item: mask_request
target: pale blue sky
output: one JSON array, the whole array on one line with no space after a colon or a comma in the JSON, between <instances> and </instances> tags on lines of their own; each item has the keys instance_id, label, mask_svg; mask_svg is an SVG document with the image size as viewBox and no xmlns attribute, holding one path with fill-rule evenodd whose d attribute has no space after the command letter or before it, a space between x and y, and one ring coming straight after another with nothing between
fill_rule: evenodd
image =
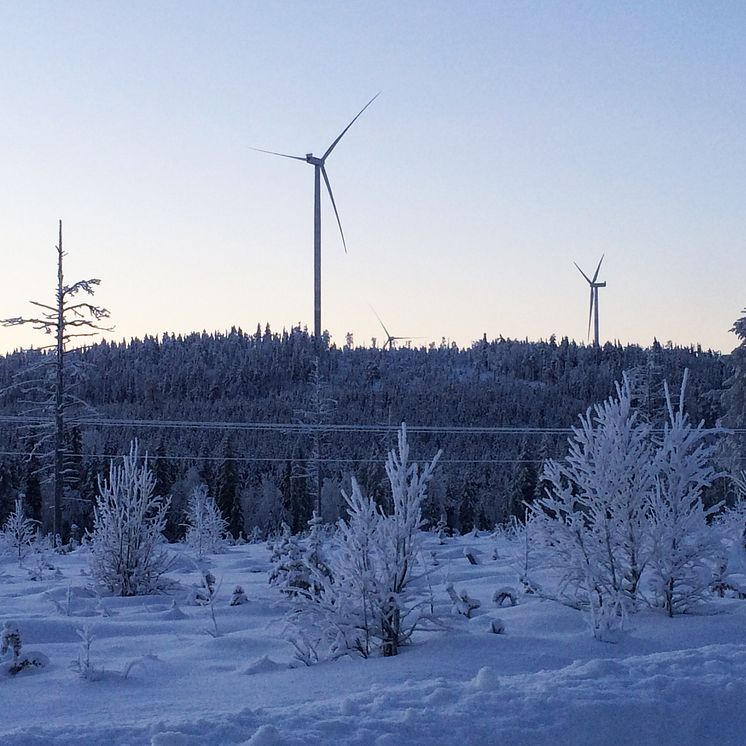
<instances>
[{"instance_id":1,"label":"pale blue sky","mask_svg":"<svg viewBox=\"0 0 746 746\"><path fill-rule=\"evenodd\" d=\"M258 320L277 329L299 322L312 326L312 169L305 164L252 152L249 145L292 153L321 152L374 93L384 91L348 133L327 163L350 251L345 256L327 203L324 216L323 323L339 344L350 330L358 343L383 334L368 304L373 305L393 334L449 338L465 345L482 336L586 338L588 291L572 260L590 272L605 251L600 300L602 338L647 344L654 338L730 350L737 340L727 331L746 303L746 88L746 7L745 3L379 2L332 3L0 2L0 164L0 249L3 259L0 318L28 311L27 299L49 299L54 281L53 252L58 217L64 218L69 278L101 277L97 300L111 309L117 338L167 331L254 329ZM0 329L0 350L44 341L36 332Z\"/></svg>"}]
</instances>

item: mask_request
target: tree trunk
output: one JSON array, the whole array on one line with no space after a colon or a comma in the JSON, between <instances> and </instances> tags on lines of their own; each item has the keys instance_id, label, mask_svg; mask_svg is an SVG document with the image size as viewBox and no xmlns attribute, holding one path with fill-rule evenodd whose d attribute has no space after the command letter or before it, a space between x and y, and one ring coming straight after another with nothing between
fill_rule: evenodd
<instances>
[{"instance_id":1,"label":"tree trunk","mask_svg":"<svg viewBox=\"0 0 746 746\"><path fill-rule=\"evenodd\" d=\"M58 265L57 311L56 346L55 422L54 490L54 500L53 533L55 537L62 534L63 469L64 465L64 312L63 277L62 220L59 224Z\"/></svg>"}]
</instances>

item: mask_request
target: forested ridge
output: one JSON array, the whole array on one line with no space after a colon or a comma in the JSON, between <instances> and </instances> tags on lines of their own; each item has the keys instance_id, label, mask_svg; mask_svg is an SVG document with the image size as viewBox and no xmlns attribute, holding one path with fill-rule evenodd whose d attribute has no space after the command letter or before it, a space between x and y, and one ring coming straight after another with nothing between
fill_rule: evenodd
<instances>
[{"instance_id":1,"label":"forested ridge","mask_svg":"<svg viewBox=\"0 0 746 746\"><path fill-rule=\"evenodd\" d=\"M316 371L313 338L301 327L278 333L258 327L253 335L234 328L229 333L173 335L95 344L69 356L79 374L74 394L93 409L71 411L68 431L69 471L65 512L67 522L89 525L98 474L105 473L110 456L123 453L134 436L151 455L160 491L173 497L168 533L178 537L184 500L195 483L204 482L231 520L233 531L274 530L283 519L297 529L303 528L315 503L314 452L319 449L323 481L322 514L332 520L340 510L339 490L354 472L366 492L385 502L384 458L399 422L409 423L414 455L422 460L443 448L443 462L430 490L426 515L433 523L442 517L459 530L487 526L521 512L521 502L538 494L537 478L541 459L563 454L567 434L550 431L572 427L588 406L610 396L625 370L632 379L638 405L646 418L663 417L663 380L676 387L688 368L687 409L692 419L713 426L723 417L722 389L731 372L728 358L701 348L654 344L648 348L608 343L599 349L564 339L535 342L485 338L464 349L448 344L392 349L326 344ZM17 422L4 421L2 428L2 462L0 466L0 520L5 519L19 490L38 516L44 488L33 472L43 463L20 455L30 448ZM1 413L6 417L31 411L22 382L45 352L16 352L0 358ZM218 423L292 424L296 427L272 430ZM316 439L301 425L338 426ZM512 428L510 433L464 433L462 428ZM147 420L153 424L127 424L120 421Z\"/></svg>"}]
</instances>

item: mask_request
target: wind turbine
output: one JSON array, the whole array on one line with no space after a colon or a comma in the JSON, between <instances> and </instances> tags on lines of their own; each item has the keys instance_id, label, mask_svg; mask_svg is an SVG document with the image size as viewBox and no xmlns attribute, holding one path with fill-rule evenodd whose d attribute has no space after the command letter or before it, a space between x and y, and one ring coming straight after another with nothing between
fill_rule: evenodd
<instances>
[{"instance_id":1,"label":"wind turbine","mask_svg":"<svg viewBox=\"0 0 746 746\"><path fill-rule=\"evenodd\" d=\"M397 342L406 340L421 339L420 337L394 336L390 334L377 312L371 307L371 309L378 320L386 335L387 339L385 343L383 344L382 349L386 349L387 344L390 351L393 348Z\"/></svg>"},{"instance_id":2,"label":"wind turbine","mask_svg":"<svg viewBox=\"0 0 746 746\"><path fill-rule=\"evenodd\" d=\"M344 249L347 254L346 243L339 215L324 163L342 138L354 123L380 94L380 92L367 103L334 140L321 157L317 157L308 152L305 156L298 156L255 148L251 149L261 152L306 162L314 167L314 335L318 351L320 350L321 330L321 178L324 180L336 218L342 239Z\"/></svg>"},{"instance_id":3,"label":"wind turbine","mask_svg":"<svg viewBox=\"0 0 746 746\"><path fill-rule=\"evenodd\" d=\"M590 285L590 300L588 330L588 337L590 338L591 321L593 320L594 328L594 346L600 346L599 339L599 308L598 289L602 287L606 287L606 282L597 282L600 267L605 255L601 256L592 279L588 277L578 265L574 262L576 267Z\"/></svg>"}]
</instances>

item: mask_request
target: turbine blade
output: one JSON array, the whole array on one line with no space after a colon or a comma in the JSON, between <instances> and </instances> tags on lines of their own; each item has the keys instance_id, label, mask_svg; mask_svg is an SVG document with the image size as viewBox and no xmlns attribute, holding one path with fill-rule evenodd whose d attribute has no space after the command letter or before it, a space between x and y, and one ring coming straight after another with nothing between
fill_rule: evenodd
<instances>
[{"instance_id":1,"label":"turbine blade","mask_svg":"<svg viewBox=\"0 0 746 746\"><path fill-rule=\"evenodd\" d=\"M573 262L576 267L578 270L590 285L591 281L590 279L577 264L576 262Z\"/></svg>"},{"instance_id":2,"label":"turbine blade","mask_svg":"<svg viewBox=\"0 0 746 746\"><path fill-rule=\"evenodd\" d=\"M373 102L380 94L382 92L379 92L367 103L340 134L332 143L324 154L321 159L323 161L327 158L338 143L345 134L359 117Z\"/></svg>"},{"instance_id":3,"label":"turbine blade","mask_svg":"<svg viewBox=\"0 0 746 746\"><path fill-rule=\"evenodd\" d=\"M370 306L374 314L378 320L386 335L388 339L392 338L388 331L380 317L372 306Z\"/></svg>"},{"instance_id":4,"label":"turbine blade","mask_svg":"<svg viewBox=\"0 0 746 746\"><path fill-rule=\"evenodd\" d=\"M598 264L595 272L593 278L592 282L595 283L597 279L602 261L603 261L605 254L602 254L602 256Z\"/></svg>"},{"instance_id":5,"label":"turbine blade","mask_svg":"<svg viewBox=\"0 0 746 746\"><path fill-rule=\"evenodd\" d=\"M591 285L590 294L590 306L589 310L588 331L588 339L590 339L592 321L594 305L594 289Z\"/></svg>"},{"instance_id":6,"label":"turbine blade","mask_svg":"<svg viewBox=\"0 0 746 746\"><path fill-rule=\"evenodd\" d=\"M293 159L302 161L306 162L306 157L297 156L271 151L249 146L249 148L255 151Z\"/></svg>"},{"instance_id":7,"label":"turbine blade","mask_svg":"<svg viewBox=\"0 0 746 746\"><path fill-rule=\"evenodd\" d=\"M347 253L346 243L340 219L334 198L328 177L324 165L321 165L321 171L328 191L339 228L343 243L345 253Z\"/></svg>"}]
</instances>

